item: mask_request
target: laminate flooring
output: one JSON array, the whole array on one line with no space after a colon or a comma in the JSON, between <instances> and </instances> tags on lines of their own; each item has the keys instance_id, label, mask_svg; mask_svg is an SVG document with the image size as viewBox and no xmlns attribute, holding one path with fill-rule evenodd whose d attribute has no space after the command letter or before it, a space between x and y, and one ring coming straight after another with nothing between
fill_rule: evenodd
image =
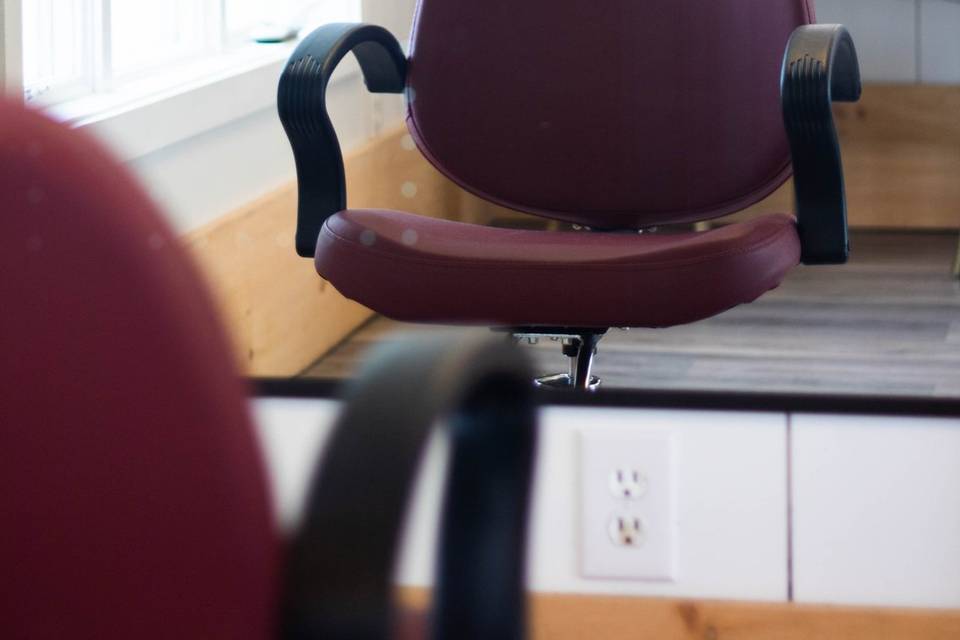
<instances>
[{"instance_id":1,"label":"laminate flooring","mask_svg":"<svg viewBox=\"0 0 960 640\"><path fill-rule=\"evenodd\" d=\"M957 234L861 232L854 234L852 260L844 266L796 267L780 287L751 304L743 305L708 320L668 329L612 329L600 342L594 371L606 387L656 389L714 390L960 397L960 284L950 273L957 246ZM406 332L455 330L447 327L409 325L377 316L304 372L307 377L339 378L350 376L372 345ZM543 374L566 370L567 365L557 343L542 339L537 345L525 345Z\"/></svg>"}]
</instances>

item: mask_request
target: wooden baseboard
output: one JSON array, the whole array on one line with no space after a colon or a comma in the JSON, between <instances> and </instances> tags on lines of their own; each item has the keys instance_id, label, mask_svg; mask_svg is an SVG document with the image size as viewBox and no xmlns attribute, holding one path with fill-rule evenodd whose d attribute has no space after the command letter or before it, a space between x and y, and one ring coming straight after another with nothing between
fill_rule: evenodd
<instances>
[{"instance_id":1,"label":"wooden baseboard","mask_svg":"<svg viewBox=\"0 0 960 640\"><path fill-rule=\"evenodd\" d=\"M640 638L663 640L945 640L960 637L960 611L916 609L801 605L786 603L765 603L574 595L535 594L530 597L529 636L536 640L632 640ZM408 611L425 610L430 595L426 589L400 589L398 600Z\"/></svg>"},{"instance_id":2,"label":"wooden baseboard","mask_svg":"<svg viewBox=\"0 0 960 640\"><path fill-rule=\"evenodd\" d=\"M600 598L581 596L536 596L532 604L532 637L538 639L563 640L656 638L660 640L771 640L877 640L943 640L960 637L960 611L937 611L774 604L620 598Z\"/></svg>"},{"instance_id":3,"label":"wooden baseboard","mask_svg":"<svg viewBox=\"0 0 960 640\"><path fill-rule=\"evenodd\" d=\"M317 275L310 260L296 256L293 246L296 204L295 184L291 184L188 235L186 239L207 278L234 341L243 372L260 376L289 376L298 374L372 315L372 311L344 298ZM345 157L349 206L395 208L426 215L441 216L448 213L452 187L410 144L403 129L395 129Z\"/></svg>"}]
</instances>

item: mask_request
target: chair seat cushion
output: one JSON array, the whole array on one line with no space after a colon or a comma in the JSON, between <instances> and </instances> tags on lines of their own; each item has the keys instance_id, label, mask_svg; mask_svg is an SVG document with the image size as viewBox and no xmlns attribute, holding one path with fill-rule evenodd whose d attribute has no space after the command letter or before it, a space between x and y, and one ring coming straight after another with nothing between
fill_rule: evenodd
<instances>
[{"instance_id":1,"label":"chair seat cushion","mask_svg":"<svg viewBox=\"0 0 960 640\"><path fill-rule=\"evenodd\" d=\"M661 233L561 232L496 228L429 218L397 211L360 209L342 211L327 220L320 233L316 253L316 270L344 295L390 318L411 322L530 327L665 327L699 320L752 300L778 285L790 268L799 263L800 247L793 217L781 214L769 215L704 232Z\"/></svg>"}]
</instances>

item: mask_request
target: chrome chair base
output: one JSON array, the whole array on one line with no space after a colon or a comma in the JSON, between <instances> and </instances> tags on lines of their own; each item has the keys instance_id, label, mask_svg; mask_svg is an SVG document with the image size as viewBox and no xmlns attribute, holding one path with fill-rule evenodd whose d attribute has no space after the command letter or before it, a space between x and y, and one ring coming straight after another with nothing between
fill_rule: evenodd
<instances>
[{"instance_id":1,"label":"chrome chair base","mask_svg":"<svg viewBox=\"0 0 960 640\"><path fill-rule=\"evenodd\" d=\"M575 382L569 373L559 373L557 374L547 375L535 378L534 381L535 386L553 389L566 389L575 388ZM591 375L588 383L585 388L589 391L596 391L601 382L599 377Z\"/></svg>"},{"instance_id":2,"label":"chrome chair base","mask_svg":"<svg viewBox=\"0 0 960 640\"><path fill-rule=\"evenodd\" d=\"M587 329L549 328L523 328L507 329L515 342L526 341L531 344L536 344L542 337L561 342L564 355L568 357L570 365L568 373L561 373L543 376L535 379L535 386L553 389L573 389L587 391L595 391L599 386L600 380L597 376L591 375L594 358L597 351L597 343L607 330Z\"/></svg>"}]
</instances>

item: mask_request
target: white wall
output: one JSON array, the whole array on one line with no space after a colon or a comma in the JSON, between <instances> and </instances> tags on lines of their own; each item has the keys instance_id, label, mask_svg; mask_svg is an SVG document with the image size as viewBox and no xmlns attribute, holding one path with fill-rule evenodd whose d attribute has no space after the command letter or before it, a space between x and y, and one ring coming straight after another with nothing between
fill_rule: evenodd
<instances>
[{"instance_id":1,"label":"white wall","mask_svg":"<svg viewBox=\"0 0 960 640\"><path fill-rule=\"evenodd\" d=\"M787 449L786 418L784 414L601 409L547 408L542 413L534 486L528 559L528 586L535 591L557 593L583 593L783 601L788 597ZM599 428L635 437L669 432L675 436L676 453L676 580L668 582L585 578L581 572L580 543L578 434ZM337 402L318 400L258 400L253 405L269 468L279 520L288 531L296 525L314 466L339 409ZM437 519L446 464L444 438L435 436L423 463L408 517L397 580L405 586L426 586L432 582Z\"/></svg>"},{"instance_id":2,"label":"white wall","mask_svg":"<svg viewBox=\"0 0 960 640\"><path fill-rule=\"evenodd\" d=\"M91 132L105 136L104 142L121 156L161 206L179 231L188 232L214 220L295 179L293 158L276 114L275 100L269 106L160 148L130 153L129 138L148 134L141 119L134 118L129 132L115 126L90 126ZM403 97L396 95L371 95L366 91L360 73L342 74L328 89L328 101L333 121L345 152L360 145L384 130L401 124L404 111ZM20 0L0 0L0 88L17 95L20 85ZM416 0L364 0L364 21L388 27L402 43L408 39ZM259 90L271 97L275 95L277 78L270 77ZM216 106L208 102L201 106L208 115ZM220 100L230 100L233 96L221 92ZM191 117L188 109L181 117Z\"/></svg>"},{"instance_id":3,"label":"white wall","mask_svg":"<svg viewBox=\"0 0 960 640\"><path fill-rule=\"evenodd\" d=\"M20 0L0 0L0 93L18 94L20 87L21 68L20 47L20 33L19 29L20 19Z\"/></svg>"},{"instance_id":4,"label":"white wall","mask_svg":"<svg viewBox=\"0 0 960 640\"><path fill-rule=\"evenodd\" d=\"M0 2L0 93L5 92L6 82L6 50L5 17L7 9L4 2Z\"/></svg>"},{"instance_id":5,"label":"white wall","mask_svg":"<svg viewBox=\"0 0 960 640\"><path fill-rule=\"evenodd\" d=\"M197 228L295 179L292 155L276 114L275 105L261 111L130 161L129 165L164 208L177 228L184 232ZM370 95L365 89L361 76L354 74L331 85L327 93L331 114L345 152L363 143L385 129L402 123L403 97L394 95ZM364 5L364 21L382 25L389 29L403 42L408 38L415 0L371 0ZM273 94L276 90L275 82L262 90Z\"/></svg>"},{"instance_id":6,"label":"white wall","mask_svg":"<svg viewBox=\"0 0 960 640\"><path fill-rule=\"evenodd\" d=\"M816 0L817 21L824 23L841 23L847 26L857 45L864 80L870 82L895 82L960 83L960 3L955 0Z\"/></svg>"},{"instance_id":7,"label":"white wall","mask_svg":"<svg viewBox=\"0 0 960 640\"><path fill-rule=\"evenodd\" d=\"M268 107L164 147L132 156L121 151L127 145L116 139L105 139L106 145L116 149L165 211L176 228L182 232L193 230L293 180L295 173L292 156L273 104ZM386 129L401 124L404 108L403 97L391 95L371 95L365 90L361 75L354 73L333 83L327 92L331 113L345 153ZM12 94L18 93L20 85L20 0L0 0L0 88ZM389 29L404 43L408 37L416 0L364 0L364 21L382 25ZM265 95L275 95L276 77L261 87ZM142 129L118 132L126 137L141 135ZM94 132L107 128L91 127Z\"/></svg>"},{"instance_id":8,"label":"white wall","mask_svg":"<svg viewBox=\"0 0 960 640\"><path fill-rule=\"evenodd\" d=\"M960 420L953 419L802 415L793 417L793 490L794 594L799 602L957 608L960 604Z\"/></svg>"}]
</instances>

